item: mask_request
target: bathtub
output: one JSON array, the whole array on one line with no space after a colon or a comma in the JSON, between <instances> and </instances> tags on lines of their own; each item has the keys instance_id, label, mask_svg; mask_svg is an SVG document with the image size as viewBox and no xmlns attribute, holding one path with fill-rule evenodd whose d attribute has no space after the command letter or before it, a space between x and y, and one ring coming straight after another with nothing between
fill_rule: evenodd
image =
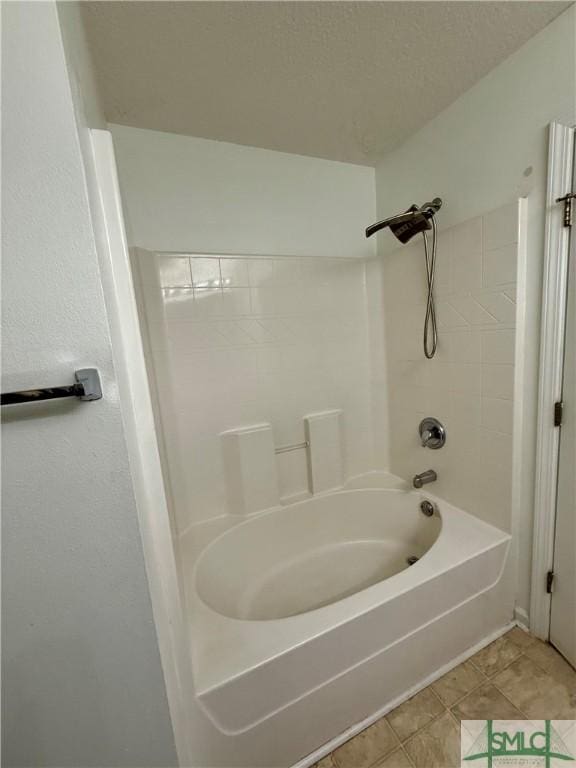
<instances>
[{"instance_id":1,"label":"bathtub","mask_svg":"<svg viewBox=\"0 0 576 768\"><path fill-rule=\"evenodd\" d=\"M182 560L193 644L192 653L198 703L229 749L230 765L289 766L311 753L316 760L326 742L331 744L356 723L374 718L508 624L513 616L509 579L503 578L511 536L425 492L407 489L402 482L389 479L379 484L397 487L357 487L319 496L242 520L213 538L199 553L192 541L193 530L182 540ZM426 515L420 510L423 499L433 503L433 515Z\"/></svg>"}]
</instances>

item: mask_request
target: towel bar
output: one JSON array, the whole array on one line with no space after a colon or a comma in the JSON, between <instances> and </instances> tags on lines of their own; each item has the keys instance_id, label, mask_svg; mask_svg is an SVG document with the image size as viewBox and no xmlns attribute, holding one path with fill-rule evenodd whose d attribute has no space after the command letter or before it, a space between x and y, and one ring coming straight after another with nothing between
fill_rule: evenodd
<instances>
[{"instance_id":1,"label":"towel bar","mask_svg":"<svg viewBox=\"0 0 576 768\"><path fill-rule=\"evenodd\" d=\"M52 387L19 391L1 394L0 405L11 405L72 397L76 397L84 401L97 400L103 398L98 370L94 368L75 370L75 384Z\"/></svg>"}]
</instances>

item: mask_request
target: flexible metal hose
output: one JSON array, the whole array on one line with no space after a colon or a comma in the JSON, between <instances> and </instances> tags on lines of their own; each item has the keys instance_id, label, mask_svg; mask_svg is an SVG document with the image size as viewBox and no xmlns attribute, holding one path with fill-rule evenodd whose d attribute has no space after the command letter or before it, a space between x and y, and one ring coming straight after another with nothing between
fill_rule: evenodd
<instances>
[{"instance_id":1,"label":"flexible metal hose","mask_svg":"<svg viewBox=\"0 0 576 768\"><path fill-rule=\"evenodd\" d=\"M432 216L431 220L432 226L432 246L430 252L428 239L426 231L423 232L428 292L424 327L423 340L424 353L427 359L432 359L436 352L438 337L433 290L434 282L436 259L437 235L437 229L435 220Z\"/></svg>"}]
</instances>

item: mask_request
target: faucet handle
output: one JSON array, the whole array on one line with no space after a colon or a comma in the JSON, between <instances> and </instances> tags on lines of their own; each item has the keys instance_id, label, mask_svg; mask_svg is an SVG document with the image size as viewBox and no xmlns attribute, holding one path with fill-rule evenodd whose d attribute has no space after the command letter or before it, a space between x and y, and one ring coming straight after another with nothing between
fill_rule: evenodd
<instances>
[{"instance_id":1,"label":"faucet handle","mask_svg":"<svg viewBox=\"0 0 576 768\"><path fill-rule=\"evenodd\" d=\"M434 436L432 431L427 429L424 430L424 431L420 433L421 441L421 446L426 447L428 443L433 437Z\"/></svg>"},{"instance_id":2,"label":"faucet handle","mask_svg":"<svg viewBox=\"0 0 576 768\"><path fill-rule=\"evenodd\" d=\"M419 431L422 446L432 449L439 449L445 444L446 438L446 432L444 427L435 417L426 417L420 422Z\"/></svg>"}]
</instances>

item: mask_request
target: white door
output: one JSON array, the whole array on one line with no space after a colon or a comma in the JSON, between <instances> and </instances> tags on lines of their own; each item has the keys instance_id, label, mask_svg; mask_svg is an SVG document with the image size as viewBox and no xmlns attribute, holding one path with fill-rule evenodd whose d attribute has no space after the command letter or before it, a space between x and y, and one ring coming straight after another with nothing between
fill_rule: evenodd
<instances>
[{"instance_id":1,"label":"white door","mask_svg":"<svg viewBox=\"0 0 576 768\"><path fill-rule=\"evenodd\" d=\"M576 667L576 200L573 205L573 224L570 236L570 245L566 327L562 395L563 406L562 423L560 429L560 447L558 473L557 506L554 555L554 587L551 604L550 642ZM576 182L572 188L576 190Z\"/></svg>"}]
</instances>

